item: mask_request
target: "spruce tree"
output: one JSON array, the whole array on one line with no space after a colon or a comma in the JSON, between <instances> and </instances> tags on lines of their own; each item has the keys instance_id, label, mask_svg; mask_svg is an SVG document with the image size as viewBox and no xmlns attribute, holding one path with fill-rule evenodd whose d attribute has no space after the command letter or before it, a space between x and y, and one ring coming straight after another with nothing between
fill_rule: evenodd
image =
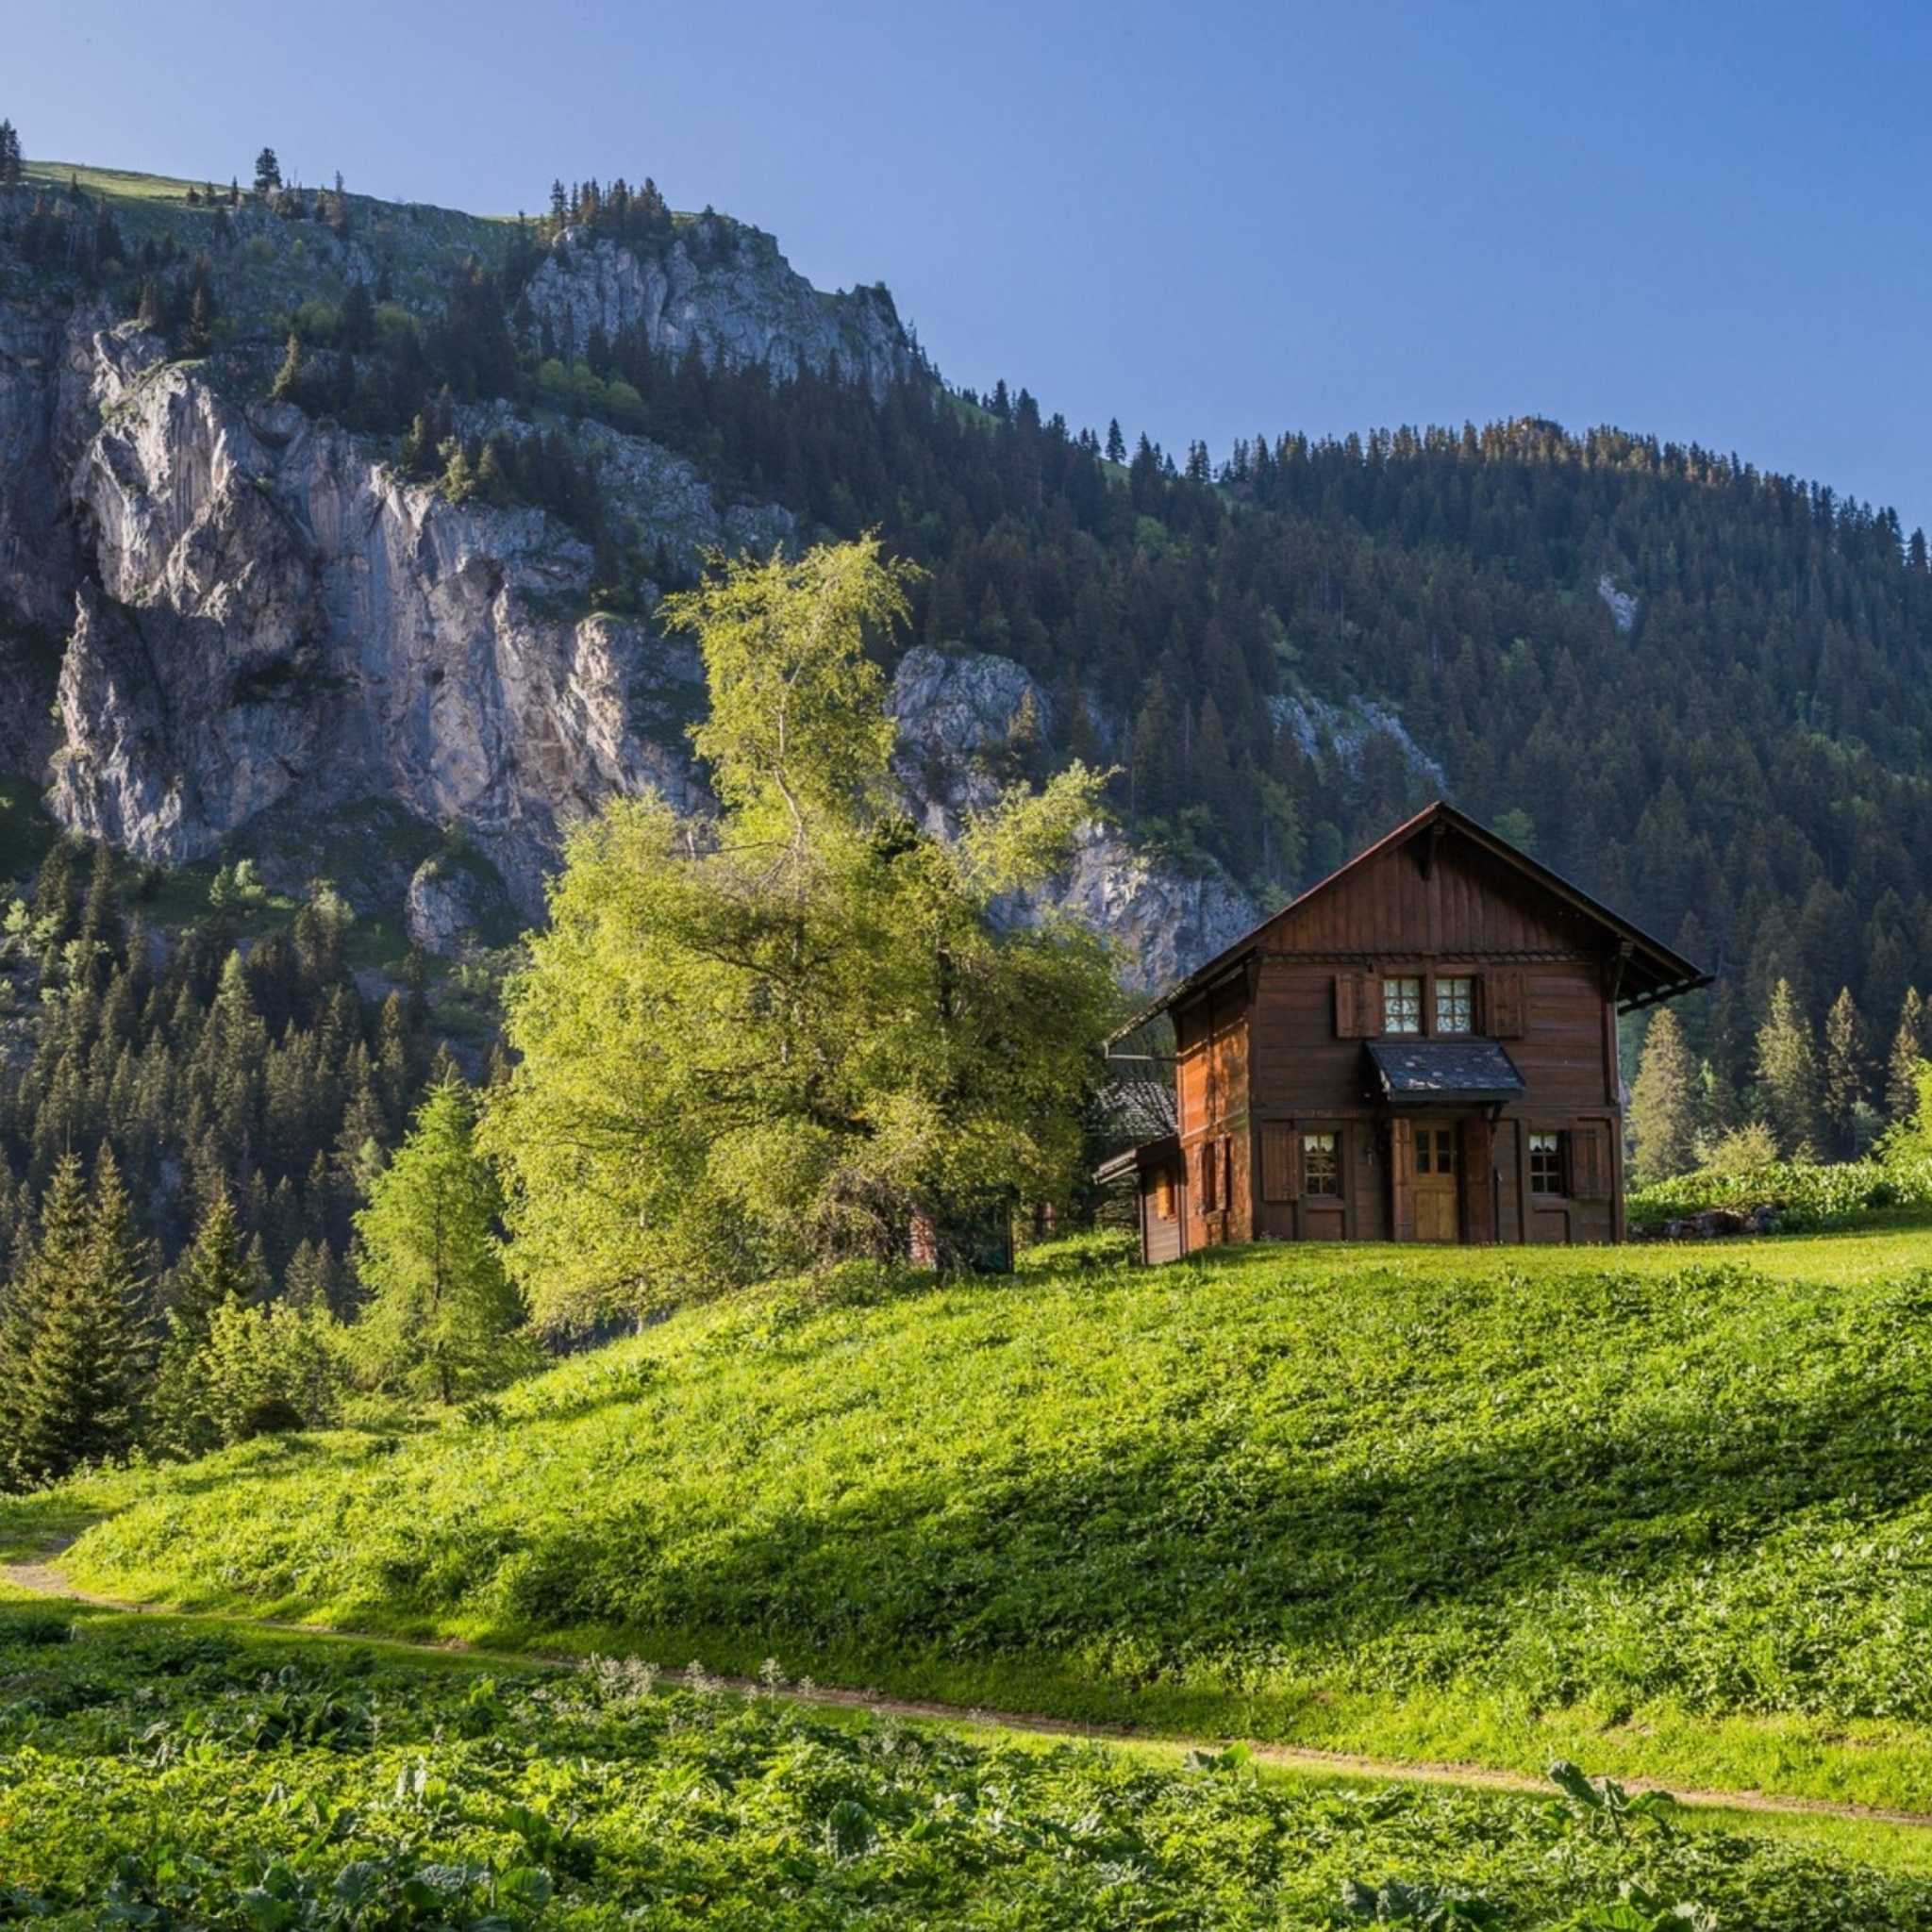
<instances>
[{"instance_id":1,"label":"spruce tree","mask_svg":"<svg viewBox=\"0 0 1932 1932\"><path fill-rule=\"evenodd\" d=\"M1687 1172L1696 1164L1696 1147L1698 1071L1675 1014L1667 1008L1658 1012L1647 1031L1631 1100L1630 1119L1635 1174L1647 1184Z\"/></svg>"},{"instance_id":2,"label":"spruce tree","mask_svg":"<svg viewBox=\"0 0 1932 1932\"><path fill-rule=\"evenodd\" d=\"M4 1345L0 1345L0 1430L4 1430L8 1479L20 1488L54 1481L82 1463L111 1457L130 1446L144 1377L146 1339L140 1307L146 1270L145 1248L134 1230L132 1208L110 1153L102 1151L91 1201L80 1161L71 1151L60 1158L42 1205L38 1227L9 1300Z\"/></svg>"},{"instance_id":3,"label":"spruce tree","mask_svg":"<svg viewBox=\"0 0 1932 1932\"><path fill-rule=\"evenodd\" d=\"M175 1269L167 1338L162 1347L151 1409L151 1440L156 1446L176 1454L197 1455L218 1446L223 1435L211 1401L206 1357L214 1319L222 1309L255 1303L265 1293L268 1284L225 1187L220 1187L201 1219L192 1243Z\"/></svg>"},{"instance_id":4,"label":"spruce tree","mask_svg":"<svg viewBox=\"0 0 1932 1932\"><path fill-rule=\"evenodd\" d=\"M1836 1158L1849 1159L1857 1156L1861 1122L1867 1104L1868 1069L1862 1019L1848 987L1841 989L1826 1018L1823 1108Z\"/></svg>"},{"instance_id":5,"label":"spruce tree","mask_svg":"<svg viewBox=\"0 0 1932 1932\"><path fill-rule=\"evenodd\" d=\"M1902 1001L1898 1024L1888 1055L1885 1103L1887 1118L1895 1125L1913 1119L1917 1106L1916 1069L1920 1061L1927 1058L1928 1010L1916 987L1908 987Z\"/></svg>"},{"instance_id":6,"label":"spruce tree","mask_svg":"<svg viewBox=\"0 0 1932 1932\"><path fill-rule=\"evenodd\" d=\"M1820 1102L1819 1073L1812 1031L1787 979L1780 977L1774 988L1769 1011L1756 1037L1756 1071L1764 1109L1784 1158L1815 1158Z\"/></svg>"}]
</instances>

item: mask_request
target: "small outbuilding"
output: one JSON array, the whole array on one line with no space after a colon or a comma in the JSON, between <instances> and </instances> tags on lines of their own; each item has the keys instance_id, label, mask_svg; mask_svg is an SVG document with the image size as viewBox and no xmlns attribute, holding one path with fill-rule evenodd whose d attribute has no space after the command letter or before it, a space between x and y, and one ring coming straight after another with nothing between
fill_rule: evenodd
<instances>
[{"instance_id":1,"label":"small outbuilding","mask_svg":"<svg viewBox=\"0 0 1932 1932\"><path fill-rule=\"evenodd\" d=\"M1622 1095L1617 1016L1707 985L1710 976L1464 814L1441 802L1428 808L1228 947L1137 1016L1128 1033L1172 1022L1177 1130L1109 1162L1102 1176L1135 1186L1144 1257L1151 1261L1255 1239L1497 1243L1619 1241L1624 1237Z\"/></svg>"}]
</instances>

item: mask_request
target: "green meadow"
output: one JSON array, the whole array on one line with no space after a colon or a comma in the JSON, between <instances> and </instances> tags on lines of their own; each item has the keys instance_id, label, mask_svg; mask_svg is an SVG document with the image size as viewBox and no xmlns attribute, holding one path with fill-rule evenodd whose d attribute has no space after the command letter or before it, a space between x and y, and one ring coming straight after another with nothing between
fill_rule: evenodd
<instances>
[{"instance_id":1,"label":"green meadow","mask_svg":"<svg viewBox=\"0 0 1932 1932\"><path fill-rule=\"evenodd\" d=\"M1540 1773L1554 1757L1690 1788L1768 1791L1932 1812L1932 1236L1909 1224L1863 1235L1618 1253L1261 1248L1158 1271L1040 1260L1010 1279L952 1285L862 1272L698 1308L424 1426L263 1439L195 1464L133 1470L0 1505L0 1534L16 1555L85 1525L62 1565L83 1588L142 1602L508 1646L625 1653L753 1675L771 1657L788 1674L990 1710L1037 1712L1165 1735L1247 1739Z\"/></svg>"},{"instance_id":2,"label":"green meadow","mask_svg":"<svg viewBox=\"0 0 1932 1932\"><path fill-rule=\"evenodd\" d=\"M0 1922L46 1927L453 1928L777 1927L1229 1928L1393 1924L1441 1928L1775 1927L1851 1932L1927 1923L1932 1876L1808 1829L1765 1833L1618 1792L1572 1774L1541 1797L1260 1773L1239 1752L1165 1754L959 1731L658 1682L635 1661L604 1658L565 1670L66 1607L0 1604Z\"/></svg>"}]
</instances>

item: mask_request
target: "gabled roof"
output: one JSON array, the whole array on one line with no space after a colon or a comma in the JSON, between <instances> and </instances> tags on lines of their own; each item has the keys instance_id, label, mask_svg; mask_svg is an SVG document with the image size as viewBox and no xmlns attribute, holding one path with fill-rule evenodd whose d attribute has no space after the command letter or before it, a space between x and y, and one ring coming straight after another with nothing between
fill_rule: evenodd
<instances>
[{"instance_id":1,"label":"gabled roof","mask_svg":"<svg viewBox=\"0 0 1932 1932\"><path fill-rule=\"evenodd\" d=\"M1424 809L1261 923L1138 1012L1114 1037L1120 1038L1210 983L1225 976L1261 948L1268 936L1290 926L1308 908L1332 893L1391 852L1420 838L1456 834L1553 901L1567 914L1594 928L1606 954L1621 954L1624 963L1618 988L1618 1008L1626 1012L1709 985L1711 976L1457 808L1441 800Z\"/></svg>"}]
</instances>

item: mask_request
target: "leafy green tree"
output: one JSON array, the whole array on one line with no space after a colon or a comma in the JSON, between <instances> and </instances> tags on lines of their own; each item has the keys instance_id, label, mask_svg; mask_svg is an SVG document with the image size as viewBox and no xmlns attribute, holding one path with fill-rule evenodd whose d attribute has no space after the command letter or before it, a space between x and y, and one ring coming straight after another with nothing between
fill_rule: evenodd
<instances>
[{"instance_id":1,"label":"leafy green tree","mask_svg":"<svg viewBox=\"0 0 1932 1932\"><path fill-rule=\"evenodd\" d=\"M8 1294L0 1337L0 1446L8 1480L21 1488L55 1480L82 1463L111 1457L130 1446L145 1376L147 1339L140 1308L146 1276L146 1249L134 1229L132 1208L111 1155L102 1151L91 1198L79 1158L69 1152L57 1166L29 1246Z\"/></svg>"},{"instance_id":2,"label":"leafy green tree","mask_svg":"<svg viewBox=\"0 0 1932 1932\"><path fill-rule=\"evenodd\" d=\"M433 1090L417 1111L411 1130L393 1161L371 1183L369 1204L355 1216L358 1273L371 1299L348 1339L359 1373L371 1383L449 1403L509 1381L533 1364L533 1351L519 1336L525 1310L507 1274L497 1240L504 1201L494 1175L475 1146L474 1110L468 1091L453 1080Z\"/></svg>"},{"instance_id":3,"label":"leafy green tree","mask_svg":"<svg viewBox=\"0 0 1932 1932\"><path fill-rule=\"evenodd\" d=\"M995 916L1053 874L1096 806L1096 779L1076 766L1036 792L1013 787L944 843L897 817L887 767L894 741L880 672L863 649L868 633L902 613L904 575L869 541L810 552L798 562L736 563L705 590L668 602L670 618L697 631L709 681L711 714L691 735L724 809L717 822L684 821L660 798L620 802L574 834L529 969L509 990L509 1035L522 1058L507 1086L491 1093L485 1135L508 1181L511 1254L539 1322L558 1328L840 1256L905 1254L915 1224L932 1230L942 1259L964 1252L974 1222L1012 1195L1050 1198L1078 1176L1081 1107L1098 1074L1097 1046L1117 996L1100 943L1044 913L1029 921Z\"/></svg>"},{"instance_id":4,"label":"leafy green tree","mask_svg":"<svg viewBox=\"0 0 1932 1932\"><path fill-rule=\"evenodd\" d=\"M1698 1070L1675 1014L1666 1008L1657 1013L1647 1031L1631 1098L1630 1122L1635 1174L1645 1184L1690 1171L1696 1163Z\"/></svg>"},{"instance_id":5,"label":"leafy green tree","mask_svg":"<svg viewBox=\"0 0 1932 1932\"><path fill-rule=\"evenodd\" d=\"M1774 985L1768 1013L1756 1037L1756 1072L1765 1111L1782 1155L1791 1158L1815 1158L1820 1106L1819 1070L1811 1027L1799 1007L1790 982L1781 976Z\"/></svg>"}]
</instances>

